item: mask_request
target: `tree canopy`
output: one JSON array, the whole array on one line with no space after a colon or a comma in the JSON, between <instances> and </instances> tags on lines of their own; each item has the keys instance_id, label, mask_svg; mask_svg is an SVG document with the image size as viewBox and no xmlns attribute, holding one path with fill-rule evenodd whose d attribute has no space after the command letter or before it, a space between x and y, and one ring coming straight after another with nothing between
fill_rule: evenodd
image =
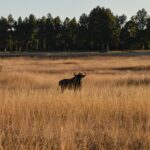
<instances>
[{"instance_id":1,"label":"tree canopy","mask_svg":"<svg viewBox=\"0 0 150 150\"><path fill-rule=\"evenodd\" d=\"M88 14L83 13L77 21L76 18L66 18L63 22L59 16L54 18L49 14L40 18L37 18L32 14L25 18L19 17L16 21L11 14L7 18L1 17L0 20L0 51L36 51L72 51L105 51L118 49L122 50L127 49L150 49L150 18L146 10L144 9L139 10L136 15L133 16L128 20L125 14L119 16L115 16L110 9L99 7L99 6L95 8Z\"/></svg>"}]
</instances>

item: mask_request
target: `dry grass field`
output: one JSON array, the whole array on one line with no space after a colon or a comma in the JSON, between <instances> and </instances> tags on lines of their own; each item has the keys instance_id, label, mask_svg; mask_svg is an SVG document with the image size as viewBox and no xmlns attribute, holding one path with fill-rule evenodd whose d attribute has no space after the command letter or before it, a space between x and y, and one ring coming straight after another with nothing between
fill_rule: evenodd
<instances>
[{"instance_id":1,"label":"dry grass field","mask_svg":"<svg viewBox=\"0 0 150 150\"><path fill-rule=\"evenodd\" d=\"M0 150L150 150L150 56L132 57L92 57L84 58L51 60L47 59L14 58L0 59ZM83 79L83 88L81 92L66 91L62 94L58 87L58 82L60 79L72 77L73 72L83 71L87 72L87 77Z\"/></svg>"}]
</instances>

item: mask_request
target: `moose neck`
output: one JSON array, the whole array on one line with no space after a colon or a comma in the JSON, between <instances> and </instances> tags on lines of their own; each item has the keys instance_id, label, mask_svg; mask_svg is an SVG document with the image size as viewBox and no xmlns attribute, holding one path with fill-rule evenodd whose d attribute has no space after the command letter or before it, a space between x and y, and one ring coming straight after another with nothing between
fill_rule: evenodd
<instances>
[{"instance_id":1,"label":"moose neck","mask_svg":"<svg viewBox=\"0 0 150 150\"><path fill-rule=\"evenodd\" d=\"M81 83L81 78L79 77L75 77L75 81L78 83Z\"/></svg>"}]
</instances>

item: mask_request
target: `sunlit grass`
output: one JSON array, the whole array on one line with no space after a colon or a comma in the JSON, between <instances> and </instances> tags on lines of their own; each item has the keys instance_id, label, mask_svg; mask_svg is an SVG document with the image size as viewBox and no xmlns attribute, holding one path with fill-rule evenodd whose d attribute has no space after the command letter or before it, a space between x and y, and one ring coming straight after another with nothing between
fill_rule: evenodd
<instances>
[{"instance_id":1,"label":"sunlit grass","mask_svg":"<svg viewBox=\"0 0 150 150\"><path fill-rule=\"evenodd\" d=\"M4 59L0 60L1 65L0 82L0 149L9 150L78 150L150 150L150 79L149 75L150 57L133 57L128 58L110 57L92 57L94 58L80 59L53 60L35 59ZM78 71L86 71L88 75L83 81L83 88L81 92L66 91L63 95L58 87L58 81L63 78L67 78L72 77L73 73ZM120 68L130 67L148 68L135 70L130 68L121 70Z\"/></svg>"}]
</instances>

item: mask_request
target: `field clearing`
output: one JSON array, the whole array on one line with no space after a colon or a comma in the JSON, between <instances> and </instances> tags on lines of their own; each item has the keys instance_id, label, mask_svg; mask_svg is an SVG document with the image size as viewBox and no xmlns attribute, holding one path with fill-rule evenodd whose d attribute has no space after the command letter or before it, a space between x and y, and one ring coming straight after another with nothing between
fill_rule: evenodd
<instances>
[{"instance_id":1,"label":"field clearing","mask_svg":"<svg viewBox=\"0 0 150 150\"><path fill-rule=\"evenodd\" d=\"M0 144L0 150L149 150L150 148L150 56L130 57L101 57L95 56L81 59L81 58L60 59L56 60L40 58L42 59L35 58L33 59L27 58L6 58L0 60ZM82 71L87 73L87 77L83 79L83 88L81 92L66 91L63 95L58 88L58 82L60 79L72 77L74 72L78 72Z\"/></svg>"}]
</instances>

